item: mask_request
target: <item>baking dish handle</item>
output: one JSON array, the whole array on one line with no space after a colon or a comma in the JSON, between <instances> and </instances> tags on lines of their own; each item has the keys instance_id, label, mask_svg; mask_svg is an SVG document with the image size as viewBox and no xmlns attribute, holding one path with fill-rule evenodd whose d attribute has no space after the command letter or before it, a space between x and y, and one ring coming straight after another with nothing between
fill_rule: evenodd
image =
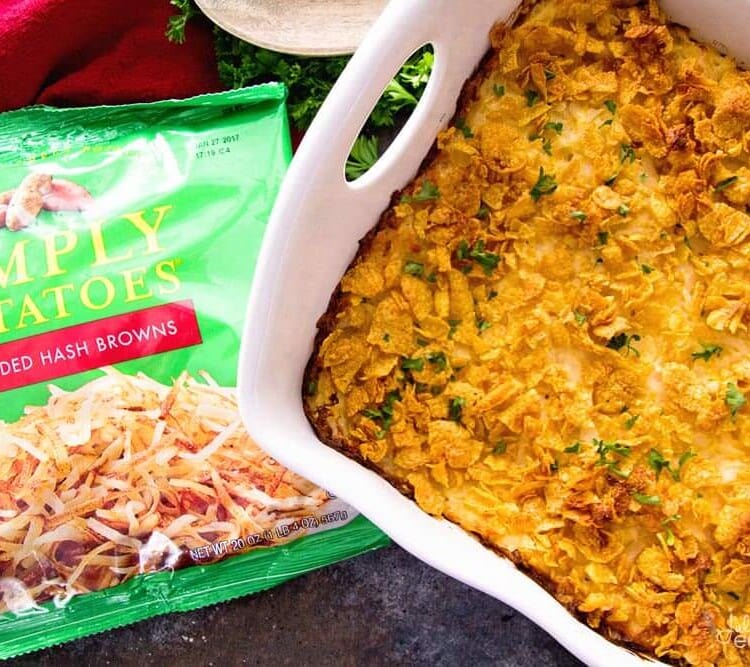
<instances>
[{"instance_id":1,"label":"baking dish handle","mask_svg":"<svg viewBox=\"0 0 750 667\"><path fill-rule=\"evenodd\" d=\"M472 3L462 3L455 0L392 0L353 57L327 99L299 148L291 169L292 180L306 172L306 192L297 195L315 197L320 190L340 201L360 199L365 192L391 192L403 186L391 172L415 173L437 133L449 120L450 112L433 110L455 109L456 92L488 48L488 39L476 40L477 25L486 20L487 11L469 11L469 5L490 5L499 18L511 16L517 4L511 0L476 0ZM355 182L347 182L344 173L345 163L355 140L388 83L412 54L427 43L433 45L435 61L430 79L420 102L411 117L385 154L369 172ZM319 164L320 146L325 146L326 162ZM400 170L389 169L395 163L400 163ZM331 127L339 128L331 134Z\"/></svg>"}]
</instances>

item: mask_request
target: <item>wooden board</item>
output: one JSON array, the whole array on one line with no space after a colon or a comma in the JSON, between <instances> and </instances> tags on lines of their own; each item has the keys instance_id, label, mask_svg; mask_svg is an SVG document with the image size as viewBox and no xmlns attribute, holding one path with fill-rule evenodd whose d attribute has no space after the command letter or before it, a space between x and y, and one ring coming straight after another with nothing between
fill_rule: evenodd
<instances>
[{"instance_id":1,"label":"wooden board","mask_svg":"<svg viewBox=\"0 0 750 667\"><path fill-rule=\"evenodd\" d=\"M277 51L301 55L318 56L348 54L355 50L371 25L387 4L387 0L195 0L201 10L224 30L253 44Z\"/></svg>"}]
</instances>

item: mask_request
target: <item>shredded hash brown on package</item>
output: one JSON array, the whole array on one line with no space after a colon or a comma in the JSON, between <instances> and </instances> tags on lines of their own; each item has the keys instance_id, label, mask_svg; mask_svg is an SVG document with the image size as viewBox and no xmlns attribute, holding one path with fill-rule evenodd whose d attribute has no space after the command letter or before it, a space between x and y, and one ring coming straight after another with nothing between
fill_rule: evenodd
<instances>
[{"instance_id":1,"label":"shredded hash brown on package","mask_svg":"<svg viewBox=\"0 0 750 667\"><path fill-rule=\"evenodd\" d=\"M133 377L108 368L105 375L69 393L51 385L48 405L29 407L17 423L0 423L0 588L5 608L21 612L44 599L64 600L73 594L110 587L140 573L189 565L189 550L272 530L281 521L312 512L329 498L327 493L278 464L251 441L240 420L234 390L218 386L206 373L200 382L183 374L170 388L142 374Z\"/></svg>"},{"instance_id":2,"label":"shredded hash brown on package","mask_svg":"<svg viewBox=\"0 0 750 667\"><path fill-rule=\"evenodd\" d=\"M453 125L442 133L424 167L363 242L324 315L305 381L305 408L320 438L379 472L431 514L454 521L530 573L574 613L610 639L664 660L695 665L750 665L750 587L750 344L750 75L711 48L692 41L684 28L668 24L655 2L545 0L528 9L516 28L495 27L491 53L466 87Z\"/></svg>"}]
</instances>

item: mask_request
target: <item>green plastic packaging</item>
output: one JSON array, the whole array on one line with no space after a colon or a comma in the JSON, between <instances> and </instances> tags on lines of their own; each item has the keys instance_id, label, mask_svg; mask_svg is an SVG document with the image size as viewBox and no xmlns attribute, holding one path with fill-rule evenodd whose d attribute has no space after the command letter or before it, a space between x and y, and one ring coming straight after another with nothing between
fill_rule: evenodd
<instances>
[{"instance_id":1,"label":"green plastic packaging","mask_svg":"<svg viewBox=\"0 0 750 667\"><path fill-rule=\"evenodd\" d=\"M159 103L76 109L32 108L0 115L0 658L5 658L171 611L183 611L269 588L304 572L387 544L386 536L348 506L275 462L247 436L235 406L236 367L247 294L264 228L291 155L285 105L286 89L278 83Z\"/></svg>"}]
</instances>

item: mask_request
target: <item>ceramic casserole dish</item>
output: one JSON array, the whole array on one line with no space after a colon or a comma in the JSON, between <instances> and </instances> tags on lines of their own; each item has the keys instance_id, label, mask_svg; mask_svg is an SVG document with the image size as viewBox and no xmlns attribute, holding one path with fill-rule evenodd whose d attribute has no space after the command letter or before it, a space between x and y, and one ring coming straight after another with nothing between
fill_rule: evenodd
<instances>
[{"instance_id":1,"label":"ceramic casserole dish","mask_svg":"<svg viewBox=\"0 0 750 667\"><path fill-rule=\"evenodd\" d=\"M250 297L239 372L241 410L250 433L276 459L355 506L404 548L434 567L509 604L544 628L579 658L591 665L643 664L643 659L613 644L571 616L551 595L505 560L453 524L430 517L385 480L318 441L303 411L301 392L304 370L312 349L318 319L326 310L329 298L356 252L359 240L373 227L395 191L403 187L414 175L438 134L454 115L459 93L489 47L488 31L498 21L511 22L520 4L511 0L393 0L351 61L304 139L287 176L267 230ZM387 83L402 64L418 47L432 43L436 65L423 97L412 117L376 166L352 184L344 177L344 165L354 140ZM750 43L745 39L750 22L749 0L664 0L661 4L672 20L690 28L694 36L736 56L740 64L750 62Z\"/></svg>"}]
</instances>

